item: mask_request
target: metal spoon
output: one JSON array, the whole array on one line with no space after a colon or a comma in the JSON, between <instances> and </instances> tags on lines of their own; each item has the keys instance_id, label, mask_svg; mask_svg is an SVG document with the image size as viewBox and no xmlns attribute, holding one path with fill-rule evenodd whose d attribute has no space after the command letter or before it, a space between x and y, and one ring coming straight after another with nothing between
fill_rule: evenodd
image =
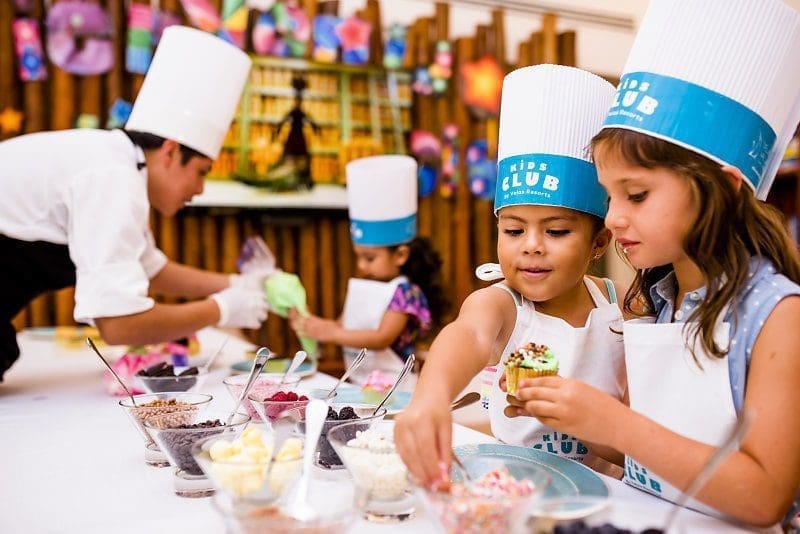
<instances>
[{"instance_id":1,"label":"metal spoon","mask_svg":"<svg viewBox=\"0 0 800 534\"><path fill-rule=\"evenodd\" d=\"M237 411L246 396L266 363L271 357L273 355L269 349L265 347L261 347L257 352L247 381L238 399L236 404L229 417L226 426L230 424L234 415Z\"/></svg>"},{"instance_id":2,"label":"metal spoon","mask_svg":"<svg viewBox=\"0 0 800 534\"><path fill-rule=\"evenodd\" d=\"M394 392L398 386L405 378L412 369L415 362L415 355L411 354L404 364L404 366L398 375L393 385L389 391L374 410L373 415L376 415L383 405L384 405Z\"/></svg>"},{"instance_id":3,"label":"metal spoon","mask_svg":"<svg viewBox=\"0 0 800 534\"><path fill-rule=\"evenodd\" d=\"M133 406L136 406L136 402L132 393L128 388L124 382L118 375L99 351L91 338L87 336L87 343L91 348L97 355L109 370L119 383L130 398Z\"/></svg>"},{"instance_id":4,"label":"metal spoon","mask_svg":"<svg viewBox=\"0 0 800 534\"><path fill-rule=\"evenodd\" d=\"M480 393L472 391L468 393L456 400L451 404L451 411L454 411L470 405L480 400L481 396Z\"/></svg>"},{"instance_id":5,"label":"metal spoon","mask_svg":"<svg viewBox=\"0 0 800 534\"><path fill-rule=\"evenodd\" d=\"M306 434L304 446L302 473L300 478L290 491L284 513L302 522L309 522L317 516L317 512L308 501L308 493L314 458L317 446L327 414L328 407L325 401L318 399L313 399L307 405L305 414L306 418Z\"/></svg>"},{"instance_id":6,"label":"metal spoon","mask_svg":"<svg viewBox=\"0 0 800 534\"><path fill-rule=\"evenodd\" d=\"M735 424L721 445L709 459L687 488L675 502L666 520L663 528L663 532L669 532L678 514L683 508L685 504L699 492L722 462L732 453L739 449L742 440L752 423L754 416L752 411L743 409L740 413Z\"/></svg>"},{"instance_id":7,"label":"metal spoon","mask_svg":"<svg viewBox=\"0 0 800 534\"><path fill-rule=\"evenodd\" d=\"M455 411L475 403L480 400L481 396L478 392L470 392L452 402L450 407L451 411ZM387 414L385 417L386 420L393 420L400 412L396 413Z\"/></svg>"},{"instance_id":8,"label":"metal spoon","mask_svg":"<svg viewBox=\"0 0 800 534\"><path fill-rule=\"evenodd\" d=\"M359 367L366 357L367 353L367 348L362 348L349 368L345 372L333 388L329 392L326 397L326 400L332 398L337 388Z\"/></svg>"},{"instance_id":9,"label":"metal spoon","mask_svg":"<svg viewBox=\"0 0 800 534\"><path fill-rule=\"evenodd\" d=\"M296 426L300 421L299 411L290 409L281 413L272 423L273 435L272 451L265 478L268 479L271 471L275 464L278 456L285 442L291 435Z\"/></svg>"},{"instance_id":10,"label":"metal spoon","mask_svg":"<svg viewBox=\"0 0 800 534\"><path fill-rule=\"evenodd\" d=\"M459 468L462 473L464 479L468 482L473 482L473 480L469 473L461 461L456 454L452 454L452 459L454 464Z\"/></svg>"},{"instance_id":11,"label":"metal spoon","mask_svg":"<svg viewBox=\"0 0 800 534\"><path fill-rule=\"evenodd\" d=\"M284 384L288 376L292 374L301 364L307 357L307 352L300 350L302 351L297 351L295 355L287 369L283 375L279 384L278 385L278 390Z\"/></svg>"}]
</instances>

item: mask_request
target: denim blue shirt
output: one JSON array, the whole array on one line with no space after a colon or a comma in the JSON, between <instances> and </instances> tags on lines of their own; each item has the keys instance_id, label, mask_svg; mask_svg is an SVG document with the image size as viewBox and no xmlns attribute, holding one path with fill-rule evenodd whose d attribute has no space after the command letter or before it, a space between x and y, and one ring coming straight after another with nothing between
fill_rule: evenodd
<instances>
[{"instance_id":1,"label":"denim blue shirt","mask_svg":"<svg viewBox=\"0 0 800 534\"><path fill-rule=\"evenodd\" d=\"M746 284L742 292L736 298L736 304L730 308L724 320L731 323L731 337L728 357L729 375L735 409L738 413L743 405L746 380L753 346L767 318L774 308L782 299L792 295L800 295L800 286L792 282L785 276L777 273L771 261L763 258L752 257L750 261L750 267ZM650 291L655 307L658 323L668 323L672 321L674 311L675 322L684 322L706 297L706 287L700 288L685 295L679 309L675 310L674 303L677 286L674 271L655 284ZM734 308L737 314L734 318Z\"/></svg>"}]
</instances>

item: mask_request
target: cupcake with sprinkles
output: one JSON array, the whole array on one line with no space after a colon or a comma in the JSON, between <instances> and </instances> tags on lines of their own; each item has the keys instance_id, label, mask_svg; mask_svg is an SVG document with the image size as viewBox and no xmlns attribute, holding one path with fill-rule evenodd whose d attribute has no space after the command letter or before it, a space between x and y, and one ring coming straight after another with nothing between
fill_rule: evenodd
<instances>
[{"instance_id":1,"label":"cupcake with sprinkles","mask_svg":"<svg viewBox=\"0 0 800 534\"><path fill-rule=\"evenodd\" d=\"M507 393L511 395L516 395L518 388L518 381L525 378L557 375L559 366L558 359L547 346L534 343L529 343L510 354L505 364L506 383Z\"/></svg>"}]
</instances>

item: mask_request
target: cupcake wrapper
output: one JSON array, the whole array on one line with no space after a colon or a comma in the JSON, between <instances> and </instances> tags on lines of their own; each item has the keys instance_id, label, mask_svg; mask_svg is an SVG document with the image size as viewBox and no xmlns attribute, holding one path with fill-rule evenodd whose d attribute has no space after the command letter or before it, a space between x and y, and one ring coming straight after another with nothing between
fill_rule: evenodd
<instances>
[{"instance_id":1,"label":"cupcake wrapper","mask_svg":"<svg viewBox=\"0 0 800 534\"><path fill-rule=\"evenodd\" d=\"M519 368L518 380L526 378L531 378L547 376L553 376L557 375L558 370L539 370L535 369Z\"/></svg>"},{"instance_id":2,"label":"cupcake wrapper","mask_svg":"<svg viewBox=\"0 0 800 534\"><path fill-rule=\"evenodd\" d=\"M515 396L517 392L517 387L519 375L519 367L509 367L507 366L505 370L506 381L506 385L507 393Z\"/></svg>"},{"instance_id":3,"label":"cupcake wrapper","mask_svg":"<svg viewBox=\"0 0 800 534\"><path fill-rule=\"evenodd\" d=\"M518 382L523 379L547 376L553 376L557 375L558 371L532 369L515 367L506 367L506 384L507 394L515 396L518 390Z\"/></svg>"}]
</instances>

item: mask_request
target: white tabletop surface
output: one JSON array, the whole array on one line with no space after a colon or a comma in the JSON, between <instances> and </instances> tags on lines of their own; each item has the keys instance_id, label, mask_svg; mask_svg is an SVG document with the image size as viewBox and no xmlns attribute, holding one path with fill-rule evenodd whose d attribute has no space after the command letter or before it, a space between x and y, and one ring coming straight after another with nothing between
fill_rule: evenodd
<instances>
[{"instance_id":1,"label":"white tabletop surface","mask_svg":"<svg viewBox=\"0 0 800 534\"><path fill-rule=\"evenodd\" d=\"M342 210L347 208L346 190L342 185L326 184L317 184L310 191L277 193L247 185L236 181L214 180L206 180L203 194L195 197L188 205L194 207L228 207L258 209L335 209Z\"/></svg>"},{"instance_id":2,"label":"white tabletop surface","mask_svg":"<svg viewBox=\"0 0 800 534\"><path fill-rule=\"evenodd\" d=\"M193 499L179 497L173 494L171 469L147 467L143 461L143 443L115 399L107 394L101 378L104 370L101 363L87 348L68 349L25 333L19 336L22 355L0 385L0 533L74 532L87 533L129 532L224 533L223 523L207 498ZM613 502L609 518L616 523L630 520L632 513L645 520L663 517L669 510L669 504L629 487L614 479L601 475L610 490ZM221 382L230 362L240 359L247 344L232 339L205 385L205 391L213 394L212 408L231 409L233 402ZM392 525L378 525L360 519L349 532L385 534L404 532L425 533L437 531L428 517L419 509L414 520ZM744 530L685 509L681 514L681 532L740 532ZM454 445L493 442L492 437L454 424ZM206 329L200 337L203 350L211 351L220 344L221 333ZM332 385L334 379L319 373L306 381L313 386Z\"/></svg>"}]
</instances>

